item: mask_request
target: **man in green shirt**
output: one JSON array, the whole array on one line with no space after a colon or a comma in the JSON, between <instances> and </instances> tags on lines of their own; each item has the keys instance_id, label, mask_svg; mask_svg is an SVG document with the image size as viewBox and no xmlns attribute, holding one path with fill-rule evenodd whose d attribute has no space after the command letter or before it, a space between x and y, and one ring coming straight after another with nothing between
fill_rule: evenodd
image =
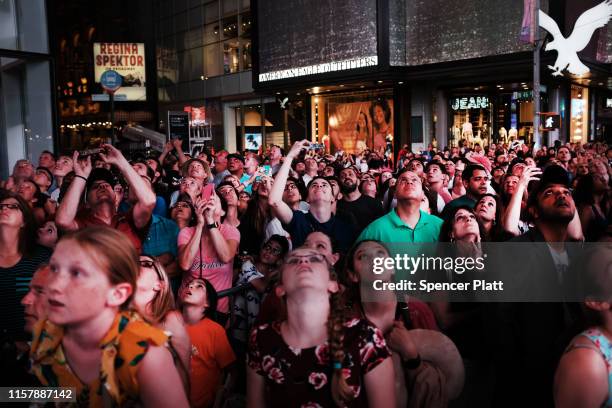
<instances>
[{"instance_id":1,"label":"man in green shirt","mask_svg":"<svg viewBox=\"0 0 612 408\"><path fill-rule=\"evenodd\" d=\"M396 186L395 196L397 200L397 207L386 215L377 219L368 225L359 236L358 241L367 240L379 240L388 246L392 256L400 254L420 255L421 245L405 245L416 243L434 243L438 241L440 231L443 221L439 218L426 213L420 210L420 205L424 195L421 178L416 173L403 169L398 176Z\"/></svg>"}]
</instances>

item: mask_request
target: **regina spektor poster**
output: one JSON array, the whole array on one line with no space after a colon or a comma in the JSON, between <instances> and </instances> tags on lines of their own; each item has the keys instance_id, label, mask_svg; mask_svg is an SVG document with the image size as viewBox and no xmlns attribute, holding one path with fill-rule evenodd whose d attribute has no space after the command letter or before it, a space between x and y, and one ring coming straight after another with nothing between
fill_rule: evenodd
<instances>
[{"instance_id":1,"label":"regina spektor poster","mask_svg":"<svg viewBox=\"0 0 612 408\"><path fill-rule=\"evenodd\" d=\"M125 94L128 101L146 101L146 82L145 59L145 48L144 43L94 43L93 47L94 57L94 72L95 82L99 83L103 72L107 70L115 70L122 76L123 84L115 93L116 95Z\"/></svg>"}]
</instances>

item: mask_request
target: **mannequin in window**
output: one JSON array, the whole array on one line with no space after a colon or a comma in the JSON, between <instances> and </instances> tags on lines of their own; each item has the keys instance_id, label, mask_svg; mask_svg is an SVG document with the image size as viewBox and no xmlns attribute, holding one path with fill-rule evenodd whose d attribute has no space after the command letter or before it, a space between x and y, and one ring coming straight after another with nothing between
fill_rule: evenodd
<instances>
[{"instance_id":1,"label":"mannequin in window","mask_svg":"<svg viewBox=\"0 0 612 408\"><path fill-rule=\"evenodd\" d=\"M508 134L506 129L504 128L506 127L501 127L498 132L499 137L498 142L499 143L503 143L501 144L507 143Z\"/></svg>"},{"instance_id":2,"label":"mannequin in window","mask_svg":"<svg viewBox=\"0 0 612 408\"><path fill-rule=\"evenodd\" d=\"M518 134L518 132L516 128L512 127L508 132L509 142L511 142L515 140L517 140Z\"/></svg>"},{"instance_id":3,"label":"mannequin in window","mask_svg":"<svg viewBox=\"0 0 612 408\"><path fill-rule=\"evenodd\" d=\"M467 142L468 143L466 143L468 147L472 147L473 143L473 130L472 125L469 121L469 115L466 115L466 120L462 125L461 139L462 139Z\"/></svg>"}]
</instances>

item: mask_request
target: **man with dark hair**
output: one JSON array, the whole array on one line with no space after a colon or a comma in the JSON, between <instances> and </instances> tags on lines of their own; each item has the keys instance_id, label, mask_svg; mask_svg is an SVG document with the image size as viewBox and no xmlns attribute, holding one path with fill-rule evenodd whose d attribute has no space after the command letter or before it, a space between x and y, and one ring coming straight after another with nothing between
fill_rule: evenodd
<instances>
[{"instance_id":1,"label":"man with dark hair","mask_svg":"<svg viewBox=\"0 0 612 408\"><path fill-rule=\"evenodd\" d=\"M53 183L53 176L51 172L48 168L44 167L37 167L35 174L32 179L37 184L40 189L41 193L47 194L50 188Z\"/></svg>"},{"instance_id":2,"label":"man with dark hair","mask_svg":"<svg viewBox=\"0 0 612 408\"><path fill-rule=\"evenodd\" d=\"M282 199L284 189L292 162L310 142L306 140L302 140L295 143L287 155L279 170L269 195L269 204L273 213L286 227L291 236L293 246L298 247L302 245L310 232L320 231L336 238L341 252L346 253L354 241L356 236L353 227L334 215L332 211L332 205L334 201L332 187L329 181L320 176L313 178L308 185L308 193L307 200L310 205L309 213L304 213L298 210L292 210Z\"/></svg>"},{"instance_id":3,"label":"man with dark hair","mask_svg":"<svg viewBox=\"0 0 612 408\"><path fill-rule=\"evenodd\" d=\"M56 162L56 158L54 154L48 150L44 150L39 156L38 167L42 167L46 168L50 170L54 168Z\"/></svg>"},{"instance_id":4,"label":"man with dark hair","mask_svg":"<svg viewBox=\"0 0 612 408\"><path fill-rule=\"evenodd\" d=\"M495 329L496 349L504 351L496 354L496 366L500 368L498 372L498 388L494 405L513 406L524 404L525 395L529 395L530 406L553 406L552 393L555 368L564 348L573 335L572 329L579 315L579 306L575 303L561 303L578 283L569 266L575 255L575 248L566 244L570 239L568 228L574 218L576 210L569 188L569 176L561 166L553 165L545 169L541 178L529 194L528 209L535 228L509 241L509 250L513 251L494 264L504 282L504 290L511 296L520 296L539 303L500 303L496 305ZM516 395L516 389L522 389L522 395ZM515 259L520 249L520 260Z\"/></svg>"},{"instance_id":5,"label":"man with dark hair","mask_svg":"<svg viewBox=\"0 0 612 408\"><path fill-rule=\"evenodd\" d=\"M139 253L156 203L156 197L148 182L134 170L119 150L110 145L103 145L106 152L100 155L104 161L117 167L129 185L133 203L127 214L118 214L115 207L114 177L110 171L102 168L92 170L91 157L89 156L83 161L79 161L79 155L76 151L73 156L75 176L57 210L55 222L59 228L65 231L73 231L87 226L104 225L124 232L130 239ZM85 191L86 206L80 210L80 199Z\"/></svg>"},{"instance_id":6,"label":"man with dark hair","mask_svg":"<svg viewBox=\"0 0 612 408\"><path fill-rule=\"evenodd\" d=\"M152 188L155 177L155 172L147 163L145 159L139 159L133 160L130 163L132 167L141 177L145 177L148 181ZM168 207L166 201L162 196L156 195L156 204L153 213L158 216L162 217L166 216ZM121 213L123 211L120 209Z\"/></svg>"},{"instance_id":7,"label":"man with dark hair","mask_svg":"<svg viewBox=\"0 0 612 408\"><path fill-rule=\"evenodd\" d=\"M442 214L442 218L446 219L453 209L460 206L468 206L473 209L480 196L486 193L488 188L489 176L486 170L482 165L476 164L468 164L462 174L462 181L466 191L466 194L447 203Z\"/></svg>"},{"instance_id":8,"label":"man with dark hair","mask_svg":"<svg viewBox=\"0 0 612 408\"><path fill-rule=\"evenodd\" d=\"M437 215L442 212L447 202L451 202L452 198L447 189L446 184L448 177L445 166L439 162L434 161L427 164L424 174L425 174L426 184L429 190L428 198L430 202L430 206L434 210L432 214Z\"/></svg>"},{"instance_id":9,"label":"man with dark hair","mask_svg":"<svg viewBox=\"0 0 612 408\"><path fill-rule=\"evenodd\" d=\"M567 171L569 171L569 164L572 158L570 150L567 146L561 146L557 149L556 156L557 160L558 160L563 168Z\"/></svg>"},{"instance_id":10,"label":"man with dark hair","mask_svg":"<svg viewBox=\"0 0 612 408\"><path fill-rule=\"evenodd\" d=\"M339 173L339 184L342 195L342 199L337 202L337 215L340 217L353 224L357 233L361 233L368 224L383 215L382 205L380 201L366 195L362 195L358 188L360 182L357 172L354 167L343 168Z\"/></svg>"},{"instance_id":11,"label":"man with dark hair","mask_svg":"<svg viewBox=\"0 0 612 408\"><path fill-rule=\"evenodd\" d=\"M305 188L300 182L300 181L292 177L288 177L284 190L282 197L282 200L293 210L299 210L303 212L308 212L309 206L305 201L302 201L302 197L306 195L304 192Z\"/></svg>"}]
</instances>

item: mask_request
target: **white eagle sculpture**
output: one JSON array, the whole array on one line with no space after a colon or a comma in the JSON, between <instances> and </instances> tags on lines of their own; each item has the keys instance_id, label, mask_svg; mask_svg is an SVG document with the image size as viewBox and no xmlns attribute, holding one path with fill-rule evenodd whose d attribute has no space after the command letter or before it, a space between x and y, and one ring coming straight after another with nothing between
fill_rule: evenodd
<instances>
[{"instance_id":1,"label":"white eagle sculpture","mask_svg":"<svg viewBox=\"0 0 612 408\"><path fill-rule=\"evenodd\" d=\"M558 54L554 66L548 66L553 72L552 76L560 76L565 69L572 74L579 76L583 75L589 72L589 68L581 62L577 54L587 46L595 30L606 25L612 17L612 0L607 0L584 12L577 20L570 36L566 38L562 35L556 22L549 16L541 10L539 10L539 25L547 31L553 36L553 40L546 45L545 51L556 50Z\"/></svg>"}]
</instances>

